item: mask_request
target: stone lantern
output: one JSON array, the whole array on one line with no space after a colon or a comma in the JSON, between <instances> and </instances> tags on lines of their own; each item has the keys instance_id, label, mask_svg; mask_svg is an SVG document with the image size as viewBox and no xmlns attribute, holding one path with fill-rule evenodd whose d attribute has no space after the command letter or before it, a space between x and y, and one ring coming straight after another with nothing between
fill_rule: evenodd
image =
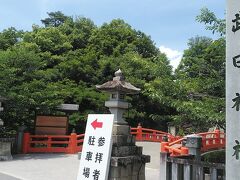
<instances>
[{"instance_id":1,"label":"stone lantern","mask_svg":"<svg viewBox=\"0 0 240 180\"><path fill-rule=\"evenodd\" d=\"M120 69L119 70L115 72L115 76L112 81L109 81L101 85L97 85L96 87L98 90L106 92L110 94L110 96L109 100L105 102L105 106L108 107L111 113L114 114L114 123L117 124L127 124L127 123L123 118L122 116L123 114L129 106L129 104L125 99L126 94L135 94L139 93L140 89L135 87L131 84L125 81L123 74Z\"/></svg>"},{"instance_id":2,"label":"stone lantern","mask_svg":"<svg viewBox=\"0 0 240 180\"><path fill-rule=\"evenodd\" d=\"M112 144L113 144L112 148L111 161L109 175L108 180L145 180L145 163L150 162L150 156L144 155L142 153L142 147L135 146L135 137L130 134L130 128L127 123L123 118L123 113L129 108L129 103L125 99L126 94L135 94L139 93L140 89L135 87L130 83L125 81L123 74L120 69L115 72L115 76L112 81L109 81L101 85L97 85L96 87L98 90L106 92L110 94L109 100L105 102L105 106L108 107L111 113L114 114L114 125L112 135Z\"/></svg>"}]
</instances>

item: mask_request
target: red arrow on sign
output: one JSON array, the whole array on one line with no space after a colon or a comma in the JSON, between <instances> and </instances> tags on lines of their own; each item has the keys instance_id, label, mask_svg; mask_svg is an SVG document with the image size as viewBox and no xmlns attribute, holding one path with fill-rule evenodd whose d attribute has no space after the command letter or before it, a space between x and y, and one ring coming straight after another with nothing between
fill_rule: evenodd
<instances>
[{"instance_id":1,"label":"red arrow on sign","mask_svg":"<svg viewBox=\"0 0 240 180\"><path fill-rule=\"evenodd\" d=\"M96 120L98 119L94 120L91 124L94 129L95 131L96 129L97 128L102 128L103 124L103 122L99 122Z\"/></svg>"}]
</instances>

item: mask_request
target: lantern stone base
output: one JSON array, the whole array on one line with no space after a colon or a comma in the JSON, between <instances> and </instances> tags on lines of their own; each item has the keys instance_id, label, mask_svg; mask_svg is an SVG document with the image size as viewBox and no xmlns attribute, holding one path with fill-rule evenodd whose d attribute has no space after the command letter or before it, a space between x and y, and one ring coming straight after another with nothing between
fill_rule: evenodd
<instances>
[{"instance_id":1,"label":"lantern stone base","mask_svg":"<svg viewBox=\"0 0 240 180\"><path fill-rule=\"evenodd\" d=\"M116 135L130 135L130 126L128 125L124 125L120 124L122 125L118 124L114 124L112 132L113 136Z\"/></svg>"},{"instance_id":2,"label":"lantern stone base","mask_svg":"<svg viewBox=\"0 0 240 180\"><path fill-rule=\"evenodd\" d=\"M145 180L145 164L149 162L150 162L150 156L146 155L142 155L142 147L139 147L135 145L135 137L130 134L130 128L128 125L124 125L114 124L113 131L113 138L112 136L113 143L111 159L111 161L108 180Z\"/></svg>"},{"instance_id":3,"label":"lantern stone base","mask_svg":"<svg viewBox=\"0 0 240 180\"><path fill-rule=\"evenodd\" d=\"M111 160L111 165L109 173L109 177L108 180L145 180L145 164L146 162L150 162L150 156L140 155L139 156L135 156L117 157L112 157Z\"/></svg>"},{"instance_id":4,"label":"lantern stone base","mask_svg":"<svg viewBox=\"0 0 240 180\"><path fill-rule=\"evenodd\" d=\"M0 161L12 160L13 159L11 153L11 149L12 143L7 141L1 141L1 138L0 140Z\"/></svg>"}]
</instances>

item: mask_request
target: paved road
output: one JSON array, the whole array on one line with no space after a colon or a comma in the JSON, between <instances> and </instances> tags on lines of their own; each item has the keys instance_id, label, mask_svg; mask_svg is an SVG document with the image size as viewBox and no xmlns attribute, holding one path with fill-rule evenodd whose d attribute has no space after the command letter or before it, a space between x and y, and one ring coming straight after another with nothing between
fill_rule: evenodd
<instances>
[{"instance_id":1,"label":"paved road","mask_svg":"<svg viewBox=\"0 0 240 180\"><path fill-rule=\"evenodd\" d=\"M8 175L1 173L0 174L0 179L3 180L21 180L21 179Z\"/></svg>"},{"instance_id":2,"label":"paved road","mask_svg":"<svg viewBox=\"0 0 240 180\"><path fill-rule=\"evenodd\" d=\"M11 161L4 161L0 162L0 172L5 174L12 175L22 180L71 180L76 179L77 175L77 171L79 163L79 160L77 159L77 155L55 154L30 154L26 155L18 155L13 157L15 158Z\"/></svg>"},{"instance_id":3,"label":"paved road","mask_svg":"<svg viewBox=\"0 0 240 180\"><path fill-rule=\"evenodd\" d=\"M159 170L160 168L160 143L152 142L136 142L137 147L138 146L142 146L143 148L143 154L152 156L151 157L151 159L150 163L147 163L146 166L146 171L145 169L146 176L146 180L159 180L160 178Z\"/></svg>"},{"instance_id":4,"label":"paved road","mask_svg":"<svg viewBox=\"0 0 240 180\"><path fill-rule=\"evenodd\" d=\"M160 167L160 143L152 142L136 142L137 147L138 146L142 146L143 148L143 154L148 155L152 156L151 157L151 162L146 164L146 167L154 169L159 169Z\"/></svg>"},{"instance_id":5,"label":"paved road","mask_svg":"<svg viewBox=\"0 0 240 180\"><path fill-rule=\"evenodd\" d=\"M0 180L75 180L77 176L78 167L79 165L79 161L77 155L55 154L30 154L26 155L16 155L12 161L0 161ZM146 180L159 180L159 152L158 154L160 146L159 143L139 143L138 141L137 145L143 145L144 147L143 153L151 155L152 162L146 166Z\"/></svg>"}]
</instances>

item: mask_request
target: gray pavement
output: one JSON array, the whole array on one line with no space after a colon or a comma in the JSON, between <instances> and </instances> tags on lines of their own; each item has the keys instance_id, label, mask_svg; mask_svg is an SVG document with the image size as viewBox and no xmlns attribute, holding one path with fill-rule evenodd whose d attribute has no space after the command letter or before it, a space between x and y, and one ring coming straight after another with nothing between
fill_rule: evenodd
<instances>
[{"instance_id":1,"label":"gray pavement","mask_svg":"<svg viewBox=\"0 0 240 180\"><path fill-rule=\"evenodd\" d=\"M20 179L6 174L0 173L0 179L3 180L22 180Z\"/></svg>"},{"instance_id":2,"label":"gray pavement","mask_svg":"<svg viewBox=\"0 0 240 180\"><path fill-rule=\"evenodd\" d=\"M146 173L146 180L159 180L160 178L159 170L160 168L160 143L152 142L136 142L137 147L138 146L142 146L143 148L143 154L152 156L151 157L151 159L150 163L147 163L146 166L145 175Z\"/></svg>"},{"instance_id":3,"label":"gray pavement","mask_svg":"<svg viewBox=\"0 0 240 180\"><path fill-rule=\"evenodd\" d=\"M147 163L146 166L148 168L155 169L159 169L160 167L160 143L154 142L136 142L137 147L138 146L142 146L143 148L143 154L148 155L152 156L151 157L151 159L150 163Z\"/></svg>"},{"instance_id":4,"label":"gray pavement","mask_svg":"<svg viewBox=\"0 0 240 180\"><path fill-rule=\"evenodd\" d=\"M15 158L11 161L4 161L0 162L0 172L6 174L11 175L18 178L22 180L71 180L76 179L77 175L77 171L79 163L79 160L77 159L77 155L55 154L28 154L26 155L18 155L13 157Z\"/></svg>"},{"instance_id":5,"label":"gray pavement","mask_svg":"<svg viewBox=\"0 0 240 180\"><path fill-rule=\"evenodd\" d=\"M79 162L77 155L58 154L54 153L55 154L34 154L20 155L16 155L12 161L0 161L0 180L77 180L77 174L78 170ZM143 142L139 142L136 144L143 147L143 153L147 155L151 155L151 163L147 164L146 169L146 180L159 180L159 154L160 144L158 143Z\"/></svg>"}]
</instances>

